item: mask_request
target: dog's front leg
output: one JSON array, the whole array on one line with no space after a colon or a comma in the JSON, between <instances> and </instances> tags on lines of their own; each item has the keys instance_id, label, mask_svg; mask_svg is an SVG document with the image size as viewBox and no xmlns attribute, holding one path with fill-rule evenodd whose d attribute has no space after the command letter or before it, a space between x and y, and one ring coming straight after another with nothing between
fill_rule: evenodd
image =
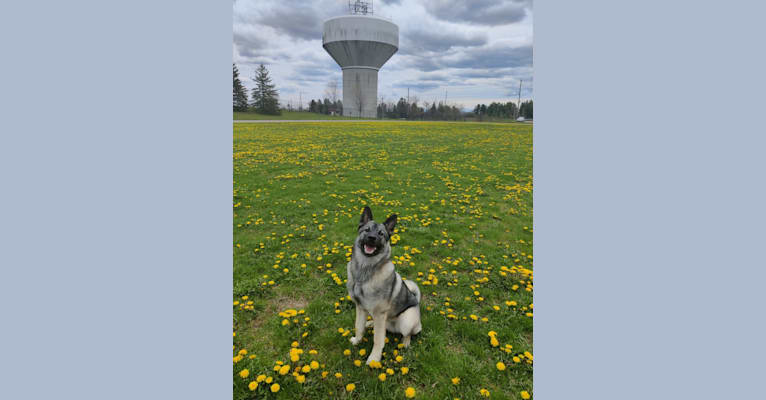
<instances>
[{"instance_id":1,"label":"dog's front leg","mask_svg":"<svg viewBox=\"0 0 766 400\"><path fill-rule=\"evenodd\" d=\"M367 313L359 304L356 304L355 330L355 337L350 338L350 342L354 345L359 344L362 340L363 336L365 332L365 324Z\"/></svg>"},{"instance_id":2,"label":"dog's front leg","mask_svg":"<svg viewBox=\"0 0 766 400\"><path fill-rule=\"evenodd\" d=\"M382 351L385 344L386 330L387 312L382 313L373 314L374 338L374 343L369 357L365 363L369 365L373 361L380 361L382 357Z\"/></svg>"}]
</instances>

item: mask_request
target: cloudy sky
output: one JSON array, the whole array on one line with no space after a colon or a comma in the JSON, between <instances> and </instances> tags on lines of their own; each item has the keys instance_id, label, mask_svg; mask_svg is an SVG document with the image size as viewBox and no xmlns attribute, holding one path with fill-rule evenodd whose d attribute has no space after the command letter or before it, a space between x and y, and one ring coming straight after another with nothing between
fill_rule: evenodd
<instances>
[{"instance_id":1,"label":"cloudy sky","mask_svg":"<svg viewBox=\"0 0 766 400\"><path fill-rule=\"evenodd\" d=\"M448 104L471 108L478 103L515 100L518 95L519 80L523 80L522 99L532 98L532 63L533 25L532 0L374 0L375 15L389 18L400 27L400 49L379 71L378 97L388 102L407 96L407 89L422 102L443 101L446 89ZM312 98L322 98L328 82L335 78L342 83L342 70L322 47L322 23L326 18L348 14L348 0L233 0L233 58L247 87L251 89L253 72L260 62L266 65L280 94L280 102L297 105L300 92L305 106Z\"/></svg>"}]
</instances>

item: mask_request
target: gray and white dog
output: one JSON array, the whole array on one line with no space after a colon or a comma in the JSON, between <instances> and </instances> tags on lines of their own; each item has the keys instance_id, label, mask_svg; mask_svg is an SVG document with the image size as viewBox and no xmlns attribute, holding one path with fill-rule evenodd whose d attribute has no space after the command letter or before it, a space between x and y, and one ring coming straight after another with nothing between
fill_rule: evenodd
<instances>
[{"instance_id":1,"label":"gray and white dog","mask_svg":"<svg viewBox=\"0 0 766 400\"><path fill-rule=\"evenodd\" d=\"M390 237L398 220L395 214L388 217L383 224L375 222L369 207L364 207L358 229L358 235L354 244L351 261L347 264L347 287L349 296L356 305L355 336L349 339L354 346L361 342L366 327L374 326L374 338L373 347L367 360L367 365L374 361L380 361L385 341L385 331L404 335L402 342L405 347L409 346L411 336L421 332L420 311L421 292L413 280L404 280L395 270L391 258ZM366 323L368 313L372 316L372 323Z\"/></svg>"}]
</instances>

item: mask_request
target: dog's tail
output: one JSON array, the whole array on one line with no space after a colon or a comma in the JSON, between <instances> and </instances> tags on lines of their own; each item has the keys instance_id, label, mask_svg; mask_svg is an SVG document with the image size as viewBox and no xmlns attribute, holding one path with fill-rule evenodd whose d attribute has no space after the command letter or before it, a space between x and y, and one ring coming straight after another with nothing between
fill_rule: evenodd
<instances>
[{"instance_id":1,"label":"dog's tail","mask_svg":"<svg viewBox=\"0 0 766 400\"><path fill-rule=\"evenodd\" d=\"M419 304L421 300L421 293L417 285L414 281L410 280L405 280L404 282L407 287L412 293L416 295L417 301Z\"/></svg>"}]
</instances>

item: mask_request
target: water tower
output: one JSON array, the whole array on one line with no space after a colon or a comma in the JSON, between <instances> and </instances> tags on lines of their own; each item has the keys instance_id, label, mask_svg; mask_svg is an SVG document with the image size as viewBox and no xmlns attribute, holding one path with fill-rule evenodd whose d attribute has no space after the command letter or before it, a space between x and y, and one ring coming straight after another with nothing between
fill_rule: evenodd
<instances>
[{"instance_id":1,"label":"water tower","mask_svg":"<svg viewBox=\"0 0 766 400\"><path fill-rule=\"evenodd\" d=\"M399 27L390 21L373 15L372 1L349 0L349 15L334 17L325 21L323 27L323 47L341 67L343 72L343 116L375 118L377 113L377 97L378 71L387 60L398 50L399 38Z\"/></svg>"}]
</instances>

